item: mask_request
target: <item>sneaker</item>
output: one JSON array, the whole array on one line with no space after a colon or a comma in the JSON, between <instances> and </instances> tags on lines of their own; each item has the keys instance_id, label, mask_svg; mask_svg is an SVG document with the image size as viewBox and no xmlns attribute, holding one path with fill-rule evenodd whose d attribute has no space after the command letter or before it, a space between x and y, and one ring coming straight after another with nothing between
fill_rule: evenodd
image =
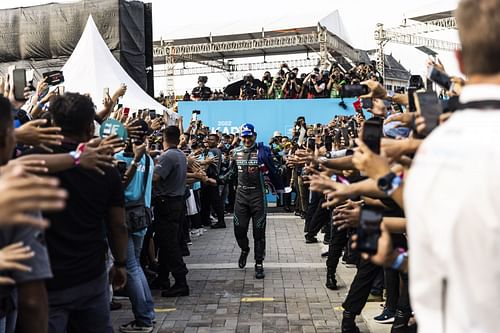
<instances>
[{"instance_id":1,"label":"sneaker","mask_svg":"<svg viewBox=\"0 0 500 333\"><path fill-rule=\"evenodd\" d=\"M256 264L255 267L255 278L258 279L264 279L265 275L263 265L261 264Z\"/></svg>"},{"instance_id":2,"label":"sneaker","mask_svg":"<svg viewBox=\"0 0 500 333\"><path fill-rule=\"evenodd\" d=\"M394 321L395 315L395 311L392 311L386 308L384 308L383 312L379 315L373 318L378 323L382 324L386 324L393 323Z\"/></svg>"},{"instance_id":3,"label":"sneaker","mask_svg":"<svg viewBox=\"0 0 500 333\"><path fill-rule=\"evenodd\" d=\"M137 321L133 321L121 326L120 325L119 331L125 333L149 333L153 331L154 327L152 326L140 326L135 322Z\"/></svg>"},{"instance_id":4,"label":"sneaker","mask_svg":"<svg viewBox=\"0 0 500 333\"><path fill-rule=\"evenodd\" d=\"M199 232L199 229L197 229L190 231L191 238L192 237L197 237L201 236L202 233Z\"/></svg>"}]
</instances>

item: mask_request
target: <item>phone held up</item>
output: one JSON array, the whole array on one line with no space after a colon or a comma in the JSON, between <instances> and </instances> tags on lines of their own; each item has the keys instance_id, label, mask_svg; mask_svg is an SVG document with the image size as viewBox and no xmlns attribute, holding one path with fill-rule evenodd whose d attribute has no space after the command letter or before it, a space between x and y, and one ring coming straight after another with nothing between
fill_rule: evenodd
<instances>
[{"instance_id":1,"label":"phone held up","mask_svg":"<svg viewBox=\"0 0 500 333\"><path fill-rule=\"evenodd\" d=\"M374 117L364 122L363 129L363 134L362 138L363 142L367 145L370 150L376 154L380 154L380 145L383 132L383 119L378 117Z\"/></svg>"},{"instance_id":2,"label":"phone held up","mask_svg":"<svg viewBox=\"0 0 500 333\"><path fill-rule=\"evenodd\" d=\"M357 230L357 250L361 252L365 252L369 254L376 254L378 249L378 239L380 238L381 232L380 225L382 221L383 217L382 211L380 208L373 206L366 205L361 208L360 221Z\"/></svg>"}]
</instances>

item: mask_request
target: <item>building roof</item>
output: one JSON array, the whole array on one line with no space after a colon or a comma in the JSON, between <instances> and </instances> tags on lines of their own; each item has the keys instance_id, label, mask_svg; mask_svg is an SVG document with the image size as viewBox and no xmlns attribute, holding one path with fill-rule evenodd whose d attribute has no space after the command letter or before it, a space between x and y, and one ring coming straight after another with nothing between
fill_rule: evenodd
<instances>
[{"instance_id":1,"label":"building roof","mask_svg":"<svg viewBox=\"0 0 500 333\"><path fill-rule=\"evenodd\" d=\"M411 74L404 66L391 55L386 54L384 64L385 65L384 70L385 78L389 80L397 80L404 81L408 80ZM359 50L360 61L367 63L369 63L373 60L375 60L377 50Z\"/></svg>"}]
</instances>

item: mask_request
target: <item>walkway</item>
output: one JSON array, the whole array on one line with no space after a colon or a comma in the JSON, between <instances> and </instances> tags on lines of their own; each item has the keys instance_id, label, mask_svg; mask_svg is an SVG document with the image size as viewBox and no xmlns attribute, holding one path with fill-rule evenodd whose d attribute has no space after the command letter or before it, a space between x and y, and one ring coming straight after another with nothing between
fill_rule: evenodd
<instances>
[{"instance_id":1,"label":"walkway","mask_svg":"<svg viewBox=\"0 0 500 333\"><path fill-rule=\"evenodd\" d=\"M304 221L290 214L269 214L267 229L267 255L264 264L266 275L265 280L256 280L254 276L253 261L249 260L246 269L242 270L236 266L240 251L234 239L231 218L226 218L228 229L210 230L200 237L193 239L190 257L184 257L190 271L188 277L192 296L170 299L160 297L158 291L154 292L157 317L157 324L154 332L162 333L171 332L221 332L238 332L244 333L271 332L275 333L286 332L340 332L341 304L348 290L346 284L351 282L355 270L339 265L339 279L340 290L332 291L325 288L325 260L319 256L324 245L314 244L304 244L303 231ZM129 301L120 301L124 306L121 311L112 312L113 324L117 333L119 326L133 319ZM362 332L389 332L389 326L367 324L360 316L358 325ZM367 306L368 314L365 318L380 313L379 303L371 303ZM248 258L253 258L253 251Z\"/></svg>"}]
</instances>

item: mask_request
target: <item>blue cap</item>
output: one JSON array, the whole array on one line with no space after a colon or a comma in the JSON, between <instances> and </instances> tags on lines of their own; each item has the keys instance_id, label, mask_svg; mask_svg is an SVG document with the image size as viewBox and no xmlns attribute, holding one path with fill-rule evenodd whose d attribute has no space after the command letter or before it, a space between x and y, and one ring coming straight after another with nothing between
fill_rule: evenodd
<instances>
[{"instance_id":1,"label":"blue cap","mask_svg":"<svg viewBox=\"0 0 500 333\"><path fill-rule=\"evenodd\" d=\"M255 134L254 126L253 125L249 123L246 123L242 125L240 131L241 134L240 135L241 137L250 136L254 136Z\"/></svg>"}]
</instances>

